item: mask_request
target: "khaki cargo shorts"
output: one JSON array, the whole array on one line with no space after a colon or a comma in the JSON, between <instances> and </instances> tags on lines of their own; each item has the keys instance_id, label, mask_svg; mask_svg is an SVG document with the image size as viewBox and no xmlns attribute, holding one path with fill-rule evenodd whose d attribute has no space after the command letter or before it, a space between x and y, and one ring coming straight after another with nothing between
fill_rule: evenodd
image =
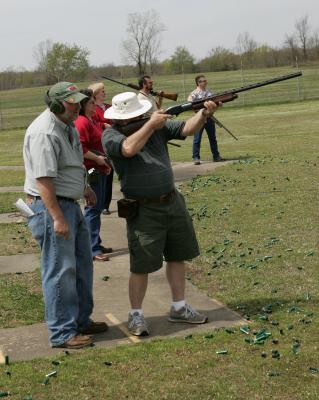
<instances>
[{"instance_id":1,"label":"khaki cargo shorts","mask_svg":"<svg viewBox=\"0 0 319 400\"><path fill-rule=\"evenodd\" d=\"M162 204L154 204L140 205L139 210L139 214L131 220L127 220L127 232L130 255L130 271L136 273L149 273L154 272L163 266L163 256L166 261L182 261L192 259L199 255L199 248L191 218L186 207L184 198L180 192L176 189L176 194L170 202Z\"/></svg>"}]
</instances>

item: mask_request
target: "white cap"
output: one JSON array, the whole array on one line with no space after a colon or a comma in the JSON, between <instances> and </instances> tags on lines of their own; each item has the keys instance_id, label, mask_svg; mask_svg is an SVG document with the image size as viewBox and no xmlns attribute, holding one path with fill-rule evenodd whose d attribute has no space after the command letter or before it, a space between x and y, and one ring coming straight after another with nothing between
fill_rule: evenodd
<instances>
[{"instance_id":1,"label":"white cap","mask_svg":"<svg viewBox=\"0 0 319 400\"><path fill-rule=\"evenodd\" d=\"M123 120L130 119L144 114L151 109L152 105L148 100L142 100L137 97L136 93L130 92L125 92L117 95L113 97L112 102L112 106L105 111L104 116L106 119Z\"/></svg>"}]
</instances>

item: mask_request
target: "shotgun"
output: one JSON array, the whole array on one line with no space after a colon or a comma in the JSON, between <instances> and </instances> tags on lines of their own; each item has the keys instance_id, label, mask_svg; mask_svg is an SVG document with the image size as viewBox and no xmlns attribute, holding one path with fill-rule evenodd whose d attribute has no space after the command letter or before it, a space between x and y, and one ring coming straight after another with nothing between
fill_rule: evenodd
<instances>
[{"instance_id":1,"label":"shotgun","mask_svg":"<svg viewBox=\"0 0 319 400\"><path fill-rule=\"evenodd\" d=\"M162 91L153 91L153 89L150 93L154 96L162 97L171 100L176 101L178 97L178 94L176 93L166 93ZM140 90L139 86L131 83L123 83L114 79L105 76L101 76L101 78L108 80L113 82L130 88L138 91Z\"/></svg>"},{"instance_id":2,"label":"shotgun","mask_svg":"<svg viewBox=\"0 0 319 400\"><path fill-rule=\"evenodd\" d=\"M206 98L169 107L164 112L164 113L176 116L184 112L193 110L194 111L204 108L204 103L207 101L212 101L216 103L224 103L232 101L238 98L237 92L238 93L250 90L275 83L294 78L301 76L303 72L299 71L298 72L291 74L281 76L271 79L233 89L231 89L221 92L215 94ZM136 121L131 122L124 126L121 126L120 130L124 135L128 136L134 133L142 127L150 118L143 118Z\"/></svg>"}]
</instances>

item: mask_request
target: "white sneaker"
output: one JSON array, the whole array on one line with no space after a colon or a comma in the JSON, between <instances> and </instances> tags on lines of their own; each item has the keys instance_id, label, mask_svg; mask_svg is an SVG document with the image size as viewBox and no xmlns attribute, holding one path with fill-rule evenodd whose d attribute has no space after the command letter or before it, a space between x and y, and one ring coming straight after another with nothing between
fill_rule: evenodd
<instances>
[{"instance_id":1,"label":"white sneaker","mask_svg":"<svg viewBox=\"0 0 319 400\"><path fill-rule=\"evenodd\" d=\"M133 314L129 312L128 319L128 328L130 332L131 333L136 336L148 336L149 334L149 328L143 314L141 314L138 312L134 312Z\"/></svg>"},{"instance_id":2,"label":"white sneaker","mask_svg":"<svg viewBox=\"0 0 319 400\"><path fill-rule=\"evenodd\" d=\"M202 314L195 310L189 305L185 303L185 306L180 309L176 311L174 307L172 305L170 312L170 314L168 320L171 322L181 322L195 324L202 324L207 322L208 321L208 317L206 315Z\"/></svg>"}]
</instances>

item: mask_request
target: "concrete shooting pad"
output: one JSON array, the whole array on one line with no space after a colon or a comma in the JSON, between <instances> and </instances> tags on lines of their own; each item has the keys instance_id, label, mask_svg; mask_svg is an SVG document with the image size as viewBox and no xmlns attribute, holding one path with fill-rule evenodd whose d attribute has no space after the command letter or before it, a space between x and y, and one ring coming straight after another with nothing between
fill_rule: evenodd
<instances>
[{"instance_id":1,"label":"concrete shooting pad","mask_svg":"<svg viewBox=\"0 0 319 400\"><path fill-rule=\"evenodd\" d=\"M119 251L118 255L114 254L110 261L95 263L94 268L94 296L95 306L93 316L94 320L105 320L109 325L109 331L95 336L95 345L104 347L127 343L135 343L160 337L184 336L190 333L209 332L216 328L236 326L247 323L238 314L230 310L219 302L209 298L190 283L186 284L186 299L192 306L208 315L210 321L206 324L195 325L180 323L170 323L167 319L171 299L170 290L165 275L165 268L149 276L149 285L144 304L144 310L145 316L150 325L151 336L147 338L140 338L130 335L126 327L129 306L128 295L128 253L124 249ZM7 354L12 361L33 359L34 358L54 355L63 352L63 349L51 349L48 344L48 333L46 324L42 323L28 326L0 330L0 362ZM109 277L108 281L102 280L105 276Z\"/></svg>"},{"instance_id":2,"label":"concrete shooting pad","mask_svg":"<svg viewBox=\"0 0 319 400\"><path fill-rule=\"evenodd\" d=\"M19 255L4 256L0 256L0 274L13 273L19 273L30 272L36 270L40 265L40 254L17 254Z\"/></svg>"},{"instance_id":3,"label":"concrete shooting pad","mask_svg":"<svg viewBox=\"0 0 319 400\"><path fill-rule=\"evenodd\" d=\"M207 314L209 318L208 324L195 325L180 323L170 323L167 319L171 301L170 289L165 276L165 266L159 271L149 276L149 284L143 307L146 318L150 325L151 336L143 338L132 336L128 331L126 325L128 314L130 308L128 297L129 261L126 234L125 220L117 217L116 202L121 196L118 184L114 184L113 199L111 206L112 215L102 216L102 222L101 235L104 245L113 247L114 251L110 256L110 262L94 262L94 308L93 319L107 322L109 326L109 331L94 337L95 345L99 347L113 346L125 343L138 343L142 341L175 336L185 336L191 333L210 332L214 329L224 327L231 327L246 324L239 314L232 311L219 302L210 298L187 281L186 286L186 300L195 308ZM63 352L63 349L51 349L48 343L48 332L45 322L17 328L0 329L0 363L4 361L6 354L13 361L30 359L54 355ZM194 168L193 163L187 163L187 166L176 166L174 170L176 181L180 182L186 179ZM208 163L199 166L203 171L195 170L196 174L208 172L224 163ZM34 255L33 269L39 265L39 255ZM26 257L26 255L7 257L17 257L17 264L22 262L20 257ZM0 261L3 270L4 257Z\"/></svg>"}]
</instances>

